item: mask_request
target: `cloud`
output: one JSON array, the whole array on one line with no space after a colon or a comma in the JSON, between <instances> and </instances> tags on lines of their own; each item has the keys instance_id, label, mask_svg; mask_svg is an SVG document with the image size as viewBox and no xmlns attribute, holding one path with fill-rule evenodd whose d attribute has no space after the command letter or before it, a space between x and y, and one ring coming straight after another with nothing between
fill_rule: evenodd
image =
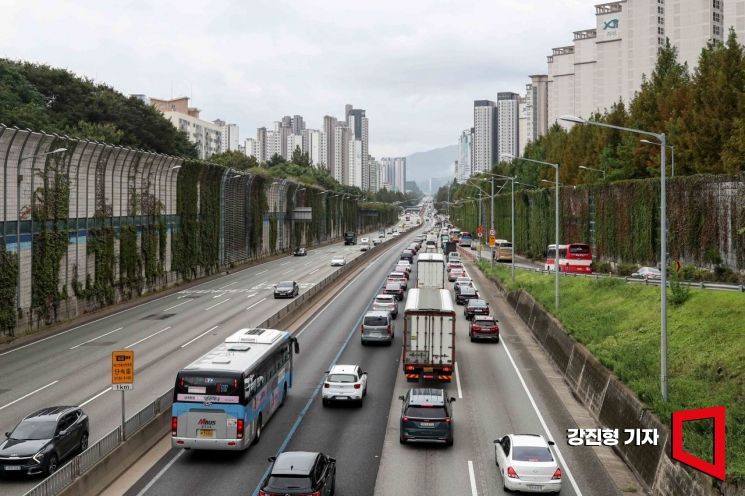
<instances>
[{"instance_id":1,"label":"cloud","mask_svg":"<svg viewBox=\"0 0 745 496\"><path fill-rule=\"evenodd\" d=\"M570 44L572 31L593 26L593 2L541 0L417 1L388 0L366 1L294 1L267 0L200 2L190 0L149 2L45 1L27 2L0 0L0 56L55 65L111 85L125 93L144 93L154 97L191 96L205 119L221 118L239 124L242 138L254 136L256 127L269 126L284 115L303 114L309 127L320 127L323 115L342 115L345 102L366 109L370 122L371 155L403 155L454 143L461 130L472 125L472 100L494 98L499 91L523 92L529 74L546 72L546 57L552 47Z\"/></svg>"}]
</instances>

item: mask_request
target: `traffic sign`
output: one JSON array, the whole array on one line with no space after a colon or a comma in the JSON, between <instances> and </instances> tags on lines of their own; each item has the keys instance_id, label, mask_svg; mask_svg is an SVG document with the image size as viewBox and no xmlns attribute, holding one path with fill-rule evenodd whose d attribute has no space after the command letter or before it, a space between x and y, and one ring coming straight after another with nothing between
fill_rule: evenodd
<instances>
[{"instance_id":1,"label":"traffic sign","mask_svg":"<svg viewBox=\"0 0 745 496\"><path fill-rule=\"evenodd\" d=\"M479 225L476 230L477 233L480 238L483 234L484 232L484 227L483 225Z\"/></svg>"},{"instance_id":2,"label":"traffic sign","mask_svg":"<svg viewBox=\"0 0 745 496\"><path fill-rule=\"evenodd\" d=\"M490 232L489 241L489 246L493 248L496 244L496 238L492 231Z\"/></svg>"},{"instance_id":3,"label":"traffic sign","mask_svg":"<svg viewBox=\"0 0 745 496\"><path fill-rule=\"evenodd\" d=\"M496 236L496 232L495 229L490 229L489 231L489 235L490 237L494 237Z\"/></svg>"},{"instance_id":4,"label":"traffic sign","mask_svg":"<svg viewBox=\"0 0 745 496\"><path fill-rule=\"evenodd\" d=\"M675 269L676 273L679 273L681 269L681 262L678 260L676 260L675 263Z\"/></svg>"},{"instance_id":5,"label":"traffic sign","mask_svg":"<svg viewBox=\"0 0 745 496\"><path fill-rule=\"evenodd\" d=\"M128 391L133 390L133 384L114 384L112 387L114 391Z\"/></svg>"},{"instance_id":6,"label":"traffic sign","mask_svg":"<svg viewBox=\"0 0 745 496\"><path fill-rule=\"evenodd\" d=\"M112 352L112 361L111 365L112 383L116 388L113 389L124 390L116 387L117 385L129 385L129 390L134 382L134 350L119 350Z\"/></svg>"}]
</instances>

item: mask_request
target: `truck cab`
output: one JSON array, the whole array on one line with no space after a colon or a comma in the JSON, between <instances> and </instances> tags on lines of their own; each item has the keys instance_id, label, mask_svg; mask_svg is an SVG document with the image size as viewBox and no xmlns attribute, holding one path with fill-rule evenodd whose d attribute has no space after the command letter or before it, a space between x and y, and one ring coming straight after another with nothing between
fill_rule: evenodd
<instances>
[{"instance_id":1,"label":"truck cab","mask_svg":"<svg viewBox=\"0 0 745 496\"><path fill-rule=\"evenodd\" d=\"M356 245L357 243L356 232L352 231L345 231L343 237L344 235L344 244L347 245Z\"/></svg>"}]
</instances>

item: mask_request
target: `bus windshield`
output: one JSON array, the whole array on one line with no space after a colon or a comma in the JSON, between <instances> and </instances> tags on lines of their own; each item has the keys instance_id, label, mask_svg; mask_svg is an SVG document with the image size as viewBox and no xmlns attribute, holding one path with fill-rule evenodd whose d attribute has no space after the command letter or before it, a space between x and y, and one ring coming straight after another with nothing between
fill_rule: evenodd
<instances>
[{"instance_id":1,"label":"bus windshield","mask_svg":"<svg viewBox=\"0 0 745 496\"><path fill-rule=\"evenodd\" d=\"M243 395L243 386L240 374L232 373L212 373L183 371L178 374L175 389L176 401L208 401L214 403L240 403Z\"/></svg>"},{"instance_id":2,"label":"bus windshield","mask_svg":"<svg viewBox=\"0 0 745 496\"><path fill-rule=\"evenodd\" d=\"M569 246L569 253L572 255L589 255L591 252L589 245L583 244L575 244Z\"/></svg>"}]
</instances>

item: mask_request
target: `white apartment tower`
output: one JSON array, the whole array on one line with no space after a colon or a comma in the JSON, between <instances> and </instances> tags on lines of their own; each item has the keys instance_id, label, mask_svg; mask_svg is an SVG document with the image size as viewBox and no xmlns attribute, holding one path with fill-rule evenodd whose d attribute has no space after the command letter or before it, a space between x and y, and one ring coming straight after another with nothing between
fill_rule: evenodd
<instances>
[{"instance_id":1,"label":"white apartment tower","mask_svg":"<svg viewBox=\"0 0 745 496\"><path fill-rule=\"evenodd\" d=\"M531 82L526 85L525 107L526 109L526 134L525 139L527 143L534 141L539 137L545 135L548 130L548 75L530 75Z\"/></svg>"},{"instance_id":2,"label":"white apartment tower","mask_svg":"<svg viewBox=\"0 0 745 496\"><path fill-rule=\"evenodd\" d=\"M302 148L303 152L307 153L313 165L317 166L323 162L321 158L322 145L325 145L325 140L321 131L312 129L304 129L302 132Z\"/></svg>"},{"instance_id":3,"label":"white apartment tower","mask_svg":"<svg viewBox=\"0 0 745 496\"><path fill-rule=\"evenodd\" d=\"M472 167L471 174L490 170L497 158L497 108L494 102L489 100L476 100L474 103L474 124L472 162Z\"/></svg>"},{"instance_id":4,"label":"white apartment tower","mask_svg":"<svg viewBox=\"0 0 745 496\"><path fill-rule=\"evenodd\" d=\"M349 184L348 180L349 166L349 149L351 133L345 123L338 123L334 129L334 138L333 165L330 174L340 183L345 185Z\"/></svg>"},{"instance_id":5,"label":"white apartment tower","mask_svg":"<svg viewBox=\"0 0 745 496\"><path fill-rule=\"evenodd\" d=\"M223 152L228 151L237 151L239 144L239 129L237 124L229 124L220 119L218 119L212 122L219 127L221 135L221 148Z\"/></svg>"},{"instance_id":6,"label":"white apartment tower","mask_svg":"<svg viewBox=\"0 0 745 496\"><path fill-rule=\"evenodd\" d=\"M331 175L334 176L335 164L335 129L338 122L336 118L331 116L326 115L323 119L323 128L322 130L326 138L326 142L325 153L322 152L322 158L321 162L324 163Z\"/></svg>"},{"instance_id":7,"label":"white apartment tower","mask_svg":"<svg viewBox=\"0 0 745 496\"><path fill-rule=\"evenodd\" d=\"M252 138L247 138L244 142L244 153L250 157L255 157L258 161L259 159L258 143L256 139Z\"/></svg>"},{"instance_id":8,"label":"white apartment tower","mask_svg":"<svg viewBox=\"0 0 745 496\"><path fill-rule=\"evenodd\" d=\"M345 115L347 124L353 135L352 139L361 141L361 177L360 188L366 191L370 191L370 180L371 176L367 157L369 156L368 125L368 118L366 117L364 109L356 109L348 104L345 107Z\"/></svg>"},{"instance_id":9,"label":"white apartment tower","mask_svg":"<svg viewBox=\"0 0 745 496\"><path fill-rule=\"evenodd\" d=\"M454 178L460 183L464 183L472 174L472 159L474 128L469 128L461 132L458 143L458 172Z\"/></svg>"},{"instance_id":10,"label":"white apartment tower","mask_svg":"<svg viewBox=\"0 0 745 496\"><path fill-rule=\"evenodd\" d=\"M520 97L517 93L509 92L499 92L497 98L497 154L494 159L493 164L502 161L501 154L509 154L515 156L520 156L519 137L519 104ZM490 165L487 170L491 169Z\"/></svg>"},{"instance_id":11,"label":"white apartment tower","mask_svg":"<svg viewBox=\"0 0 745 496\"><path fill-rule=\"evenodd\" d=\"M299 149L301 153L304 151L303 144L302 136L295 134L288 134L286 140L286 148L288 157L288 161L292 159L292 156L296 149Z\"/></svg>"}]
</instances>

